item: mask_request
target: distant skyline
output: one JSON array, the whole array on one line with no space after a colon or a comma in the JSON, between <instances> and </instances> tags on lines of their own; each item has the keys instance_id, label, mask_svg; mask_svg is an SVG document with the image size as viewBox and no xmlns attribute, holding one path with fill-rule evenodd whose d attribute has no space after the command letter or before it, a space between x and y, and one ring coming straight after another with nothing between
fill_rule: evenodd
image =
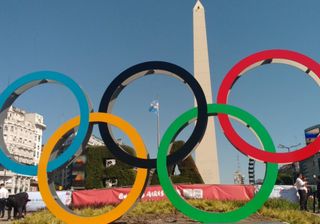
<instances>
[{"instance_id":1,"label":"distant skyline","mask_svg":"<svg viewBox=\"0 0 320 224\"><path fill-rule=\"evenodd\" d=\"M87 93L97 111L103 93L112 80L126 68L145 61L160 60L174 63L186 69L193 74L193 47L192 10L196 1L167 0L157 1L144 0L138 1L108 1L98 0L90 2L81 0L62 1L32 0L27 1L3 0L0 4L0 26L1 30L0 43L0 91L2 92L9 83L28 73L43 70L51 70L61 72L73 78ZM320 22L320 15L317 10L320 6L320 2L316 0L302 1L298 0L266 1L246 0L242 1L232 0L201 0L206 10L208 41L211 70L212 92L215 101L220 84L226 73L240 60L258 51L269 49L287 49L300 52L320 62L320 32L317 28ZM248 72L233 88L229 98L229 103L244 109L258 118L267 129L272 137L276 146L280 144L288 145L305 144L303 129L320 123L318 112L320 108L316 98L320 95L320 89L312 79L297 69L284 65L266 65ZM136 81L124 90L118 98L113 113L128 121L138 130L145 142L152 156L156 157L156 116L148 111L150 103L159 96L161 119L161 134L183 112L193 107L193 94L179 81L163 76L149 76ZM34 88L18 98L15 105L31 112L36 112L43 115L48 128L44 135L47 139L61 124L70 118L79 114L79 110L74 98L66 88L56 85L49 84ZM221 131L220 124L216 121L216 129L221 183L233 183L233 174L237 167L237 158L239 154L242 173L247 177L248 158L241 154L226 140ZM236 124L237 130L254 145L258 143L247 129ZM264 177L264 164L257 164L256 179ZM188 127L177 139L185 140L193 127ZM123 133L116 131L116 137L128 142ZM99 136L99 132L95 129L94 134Z\"/></svg>"}]
</instances>

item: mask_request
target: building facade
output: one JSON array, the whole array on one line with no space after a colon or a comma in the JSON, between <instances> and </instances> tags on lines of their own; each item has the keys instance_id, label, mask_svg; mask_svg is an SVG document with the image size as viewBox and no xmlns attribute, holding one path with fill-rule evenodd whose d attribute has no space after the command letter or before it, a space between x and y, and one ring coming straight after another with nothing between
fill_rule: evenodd
<instances>
[{"instance_id":1,"label":"building facade","mask_svg":"<svg viewBox=\"0 0 320 224\"><path fill-rule=\"evenodd\" d=\"M46 128L43 117L42 115L35 113L29 113L21 109L11 106L8 110L2 126L0 126L3 134L3 139L5 144L8 151L17 162L24 164L33 165L38 164L42 148L42 140L43 132ZM16 174L1 167L0 168L0 178L2 183L4 182L8 190L12 193L16 193L33 190L32 188L32 184L36 179L33 177Z\"/></svg>"},{"instance_id":2,"label":"building facade","mask_svg":"<svg viewBox=\"0 0 320 224\"><path fill-rule=\"evenodd\" d=\"M319 176L320 174L320 154L319 152L305 160L301 161L300 161L299 165L300 167L300 171L307 179L308 183L315 184L315 180L314 176ZM320 125L315 125L305 130L305 137L306 143L307 145L312 143L319 136L320 132Z\"/></svg>"},{"instance_id":3,"label":"building facade","mask_svg":"<svg viewBox=\"0 0 320 224\"><path fill-rule=\"evenodd\" d=\"M88 145L89 146L103 146L105 145L102 139L99 138L93 135L89 138Z\"/></svg>"},{"instance_id":4,"label":"building facade","mask_svg":"<svg viewBox=\"0 0 320 224\"><path fill-rule=\"evenodd\" d=\"M86 157L85 153L86 147L82 146L81 154L77 156L65 166L63 166L56 170L52 173L52 177L56 186L58 190L67 189L84 189L85 177L85 171ZM93 135L91 135L88 141L87 146L105 146L104 142L99 138ZM61 152L67 148L71 144L74 137L75 137L75 133L70 136L58 150Z\"/></svg>"},{"instance_id":5,"label":"building facade","mask_svg":"<svg viewBox=\"0 0 320 224\"><path fill-rule=\"evenodd\" d=\"M234 184L239 185L243 185L245 180L245 178L238 169L234 174Z\"/></svg>"}]
</instances>

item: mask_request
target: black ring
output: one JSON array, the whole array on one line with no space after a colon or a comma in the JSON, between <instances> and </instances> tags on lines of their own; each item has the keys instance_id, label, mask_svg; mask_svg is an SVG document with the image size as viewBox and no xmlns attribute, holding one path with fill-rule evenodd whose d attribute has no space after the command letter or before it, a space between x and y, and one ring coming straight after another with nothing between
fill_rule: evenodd
<instances>
[{"instance_id":1,"label":"black ring","mask_svg":"<svg viewBox=\"0 0 320 224\"><path fill-rule=\"evenodd\" d=\"M112 81L104 93L99 106L99 112L111 113L116 99L122 90L133 81L141 77L158 73L168 75L172 77L177 78L189 86L195 97L198 107L198 113L196 125L191 135L184 145L177 151L168 156L167 160L168 165L174 164L188 156L192 151L201 141L204 135L207 125L208 120L207 111L207 102L203 91L200 85L194 77L186 70L174 64L158 61L152 61L150 62L145 62L131 67L124 71ZM112 134L110 125L98 123L102 139L108 148L115 157L121 161L135 167L144 168L156 168L156 159L141 159L128 154L118 145Z\"/></svg>"}]
</instances>

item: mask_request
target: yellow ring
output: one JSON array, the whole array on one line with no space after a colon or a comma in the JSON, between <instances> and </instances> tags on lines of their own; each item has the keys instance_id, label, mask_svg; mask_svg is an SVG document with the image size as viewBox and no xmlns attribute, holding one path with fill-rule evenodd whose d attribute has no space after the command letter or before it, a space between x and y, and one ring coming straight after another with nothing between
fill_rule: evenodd
<instances>
[{"instance_id":1,"label":"yellow ring","mask_svg":"<svg viewBox=\"0 0 320 224\"><path fill-rule=\"evenodd\" d=\"M40 192L45 203L50 212L58 218L68 224L86 224L90 223L99 224L111 223L119 218L131 208L144 190L146 179L147 181L148 170L143 168L138 168L136 178L131 191L125 199L116 207L112 210L104 214L98 216L88 217L79 216L68 212L60 206L52 195L48 182L47 169L47 165L52 152L59 139L66 133L73 128L79 125L80 118L78 116L65 123L52 135L43 149L38 166L38 179ZM133 145L138 157L143 159L147 159L147 151L141 137L138 133L129 123L114 115L103 113L90 113L90 122L100 122L109 123L119 128L127 134Z\"/></svg>"}]
</instances>

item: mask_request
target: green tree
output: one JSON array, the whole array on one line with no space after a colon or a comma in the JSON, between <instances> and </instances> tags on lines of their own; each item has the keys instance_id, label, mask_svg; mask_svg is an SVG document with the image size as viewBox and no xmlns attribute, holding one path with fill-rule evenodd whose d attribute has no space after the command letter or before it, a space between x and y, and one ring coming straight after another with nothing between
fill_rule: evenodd
<instances>
[{"instance_id":1,"label":"green tree","mask_svg":"<svg viewBox=\"0 0 320 224\"><path fill-rule=\"evenodd\" d=\"M276 184L287 185L291 185L295 182L295 178L297 175L297 174L294 170L293 164L285 164L287 165L283 165L279 168L278 175L277 179Z\"/></svg>"},{"instance_id":2,"label":"green tree","mask_svg":"<svg viewBox=\"0 0 320 224\"><path fill-rule=\"evenodd\" d=\"M284 173L279 173L276 181L276 184L281 185L291 185L293 184L293 180L292 175Z\"/></svg>"}]
</instances>

